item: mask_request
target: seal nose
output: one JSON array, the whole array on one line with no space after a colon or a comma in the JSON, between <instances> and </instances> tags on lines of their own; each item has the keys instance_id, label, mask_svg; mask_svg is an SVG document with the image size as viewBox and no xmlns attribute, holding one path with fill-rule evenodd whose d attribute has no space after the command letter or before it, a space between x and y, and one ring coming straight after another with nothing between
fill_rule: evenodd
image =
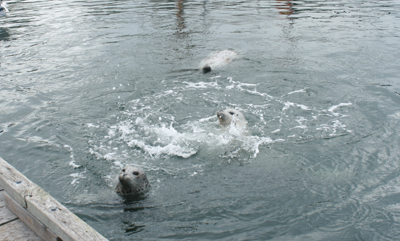
<instances>
[{"instance_id":1,"label":"seal nose","mask_svg":"<svg viewBox=\"0 0 400 241\"><path fill-rule=\"evenodd\" d=\"M205 66L204 66L202 70L204 72L202 73L207 73L211 71L211 67L207 65Z\"/></svg>"},{"instance_id":2,"label":"seal nose","mask_svg":"<svg viewBox=\"0 0 400 241\"><path fill-rule=\"evenodd\" d=\"M218 111L217 113L217 117L220 119L223 119L224 113L223 115L222 111Z\"/></svg>"}]
</instances>

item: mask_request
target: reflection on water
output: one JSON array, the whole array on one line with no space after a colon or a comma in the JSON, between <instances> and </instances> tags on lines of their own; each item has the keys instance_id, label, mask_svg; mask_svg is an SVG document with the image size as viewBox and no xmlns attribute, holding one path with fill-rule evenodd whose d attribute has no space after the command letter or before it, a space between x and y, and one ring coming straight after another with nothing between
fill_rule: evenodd
<instances>
[{"instance_id":1,"label":"reflection on water","mask_svg":"<svg viewBox=\"0 0 400 241\"><path fill-rule=\"evenodd\" d=\"M177 24L178 34L185 29L185 21L183 15L184 17L184 1L182 0L178 0L176 4L178 10L176 14L177 18Z\"/></svg>"},{"instance_id":2,"label":"reflection on water","mask_svg":"<svg viewBox=\"0 0 400 241\"><path fill-rule=\"evenodd\" d=\"M399 82L399 3L392 1L219 1L71 1L38 1L10 2L10 15L0 20L0 107L0 142L2 157L67 206L110 240L151 239L327 240L395 240L399 234L399 150L400 139L397 134L400 117ZM121 166L132 164L142 167L148 175L152 188L148 195L126 204L113 191ZM223 49L234 49L242 57L205 76L197 67L208 54ZM215 111L228 108L240 110L248 119L249 135L241 135L233 128L223 129L219 126Z\"/></svg>"},{"instance_id":3,"label":"reflection on water","mask_svg":"<svg viewBox=\"0 0 400 241\"><path fill-rule=\"evenodd\" d=\"M276 0L277 2L277 9L279 9L279 14L285 15L289 15L293 14L294 11L292 7L293 7L293 2L295 1L280 0Z\"/></svg>"}]
</instances>

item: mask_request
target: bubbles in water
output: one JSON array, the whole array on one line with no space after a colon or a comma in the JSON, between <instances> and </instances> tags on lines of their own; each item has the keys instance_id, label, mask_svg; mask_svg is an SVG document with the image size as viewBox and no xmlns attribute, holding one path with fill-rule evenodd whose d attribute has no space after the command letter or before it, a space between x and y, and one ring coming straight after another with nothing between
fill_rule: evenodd
<instances>
[{"instance_id":1,"label":"bubbles in water","mask_svg":"<svg viewBox=\"0 0 400 241\"><path fill-rule=\"evenodd\" d=\"M118 116L111 118L109 126L100 124L87 124L87 128L106 129L107 134L97 142L91 143L91 152L99 158L102 158L121 166L121 160L126 160L135 155L150 159L175 157L187 159L199 155L201 159L205 154L211 154L216 158L230 159L241 158L246 160L257 157L260 153L260 147L277 142L305 140L334 137L351 132L342 120L346 116L339 111L352 103L338 103L327 108L320 108L301 103L303 99L301 95L307 95L307 89L298 89L276 97L258 90L260 84L254 84L237 81L230 77L224 80L219 76L212 76L209 82L200 81L196 82L174 82L172 89L166 90L126 102L126 107ZM249 121L247 129L233 124L224 129L219 125L215 112L222 108L218 106L225 108L235 108L241 110ZM253 103L246 103L246 96L250 96ZM201 107L201 102L209 108Z\"/></svg>"}]
</instances>

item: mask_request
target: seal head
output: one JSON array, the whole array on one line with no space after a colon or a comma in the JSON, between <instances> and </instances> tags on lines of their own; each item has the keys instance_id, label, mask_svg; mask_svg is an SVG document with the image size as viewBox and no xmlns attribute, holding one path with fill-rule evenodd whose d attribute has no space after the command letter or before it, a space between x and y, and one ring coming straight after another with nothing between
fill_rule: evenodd
<instances>
[{"instance_id":1,"label":"seal head","mask_svg":"<svg viewBox=\"0 0 400 241\"><path fill-rule=\"evenodd\" d=\"M0 1L0 17L2 17L6 16L6 12L9 12L7 8L7 4L1 0Z\"/></svg>"},{"instance_id":2,"label":"seal head","mask_svg":"<svg viewBox=\"0 0 400 241\"><path fill-rule=\"evenodd\" d=\"M224 50L211 53L207 58L203 59L200 63L200 69L201 69L203 73L207 73L211 72L211 71L222 67L226 65L232 61L238 58L238 54L235 51L227 49L228 50Z\"/></svg>"},{"instance_id":3,"label":"seal head","mask_svg":"<svg viewBox=\"0 0 400 241\"><path fill-rule=\"evenodd\" d=\"M223 126L228 126L232 123L237 127L244 128L242 127L246 127L247 123L247 122L244 116L240 111L233 109L226 109L217 112L217 116L219 120L219 123Z\"/></svg>"},{"instance_id":4,"label":"seal head","mask_svg":"<svg viewBox=\"0 0 400 241\"><path fill-rule=\"evenodd\" d=\"M115 188L116 193L122 196L126 196L137 195L142 194L149 190L150 186L150 184L145 173L139 168L134 166L125 166L127 167L123 168L118 178L119 182Z\"/></svg>"}]
</instances>

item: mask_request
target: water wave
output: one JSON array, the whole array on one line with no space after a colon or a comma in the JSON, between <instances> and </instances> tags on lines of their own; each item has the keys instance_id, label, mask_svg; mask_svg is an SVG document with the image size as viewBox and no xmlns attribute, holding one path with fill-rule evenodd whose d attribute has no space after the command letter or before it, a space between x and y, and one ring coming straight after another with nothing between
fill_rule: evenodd
<instances>
[{"instance_id":1,"label":"water wave","mask_svg":"<svg viewBox=\"0 0 400 241\"><path fill-rule=\"evenodd\" d=\"M194 82L185 81L179 82L174 81L175 85L169 89L140 98L128 101L120 116L116 117L113 122L100 128L107 128L107 136L99 143L93 143L92 153L100 157L117 163L119 158L123 157L132 151L153 158L179 157L187 159L203 152L210 152L220 157L230 159L235 158L239 155L244 155L246 159L257 157L260 152L260 147L272 144L276 142L312 140L322 138L330 138L351 133L345 122L347 115L341 113L341 109L351 106L349 102L339 103L321 108L302 103L298 96L307 95L307 89L297 89L276 97L259 90L259 84L246 83L236 80L232 77L224 78L217 76L211 76L209 82L202 81ZM225 129L219 126L215 114L216 110L224 108L235 108L243 112L249 120L248 130L244 131L239 129L232 125ZM240 99L233 98L234 95L239 96L247 95L263 97L255 101L252 97L252 103L240 103ZM203 108L195 109L199 102L207 106L217 106L217 108ZM99 129L99 125L88 123L86 127ZM126 146L127 150L122 151L115 147L122 144ZM114 144L107 148L107 142ZM209 113L213 115L203 115ZM243 152L247 154L238 154Z\"/></svg>"}]
</instances>

